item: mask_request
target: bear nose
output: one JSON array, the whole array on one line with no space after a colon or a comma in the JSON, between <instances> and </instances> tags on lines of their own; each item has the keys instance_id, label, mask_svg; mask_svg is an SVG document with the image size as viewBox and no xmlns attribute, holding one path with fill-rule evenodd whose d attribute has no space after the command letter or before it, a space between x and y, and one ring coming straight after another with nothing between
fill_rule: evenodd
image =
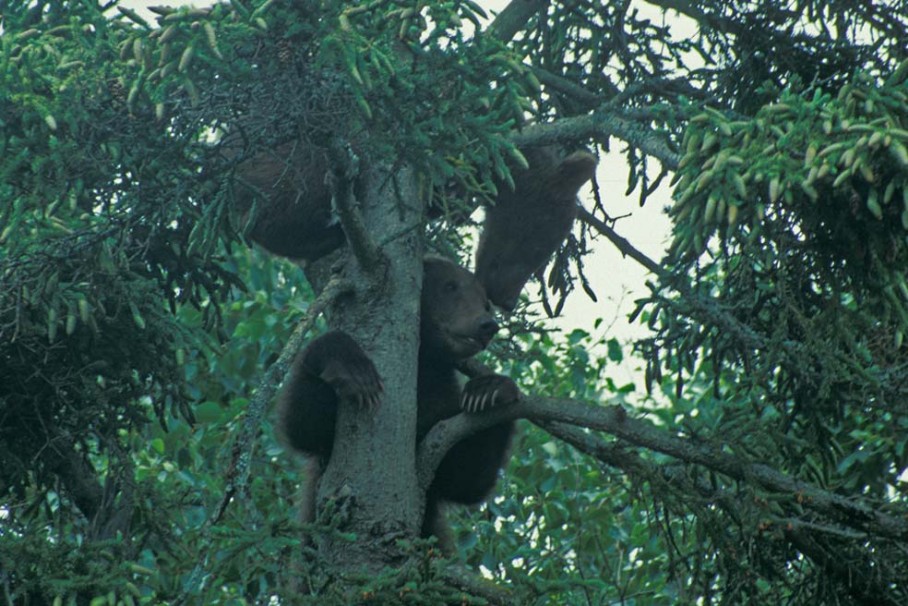
<instances>
[{"instance_id":1,"label":"bear nose","mask_svg":"<svg viewBox=\"0 0 908 606\"><path fill-rule=\"evenodd\" d=\"M487 318L481 322L479 329L479 333L484 339L489 340L496 334L499 329L499 326L495 320L490 318Z\"/></svg>"}]
</instances>

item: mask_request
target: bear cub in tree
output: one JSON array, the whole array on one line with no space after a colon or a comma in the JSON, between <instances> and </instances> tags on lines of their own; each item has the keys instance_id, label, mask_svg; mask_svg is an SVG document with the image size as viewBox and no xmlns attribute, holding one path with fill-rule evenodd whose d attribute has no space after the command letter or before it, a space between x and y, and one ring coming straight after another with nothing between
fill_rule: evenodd
<instances>
[{"instance_id":1,"label":"bear cub in tree","mask_svg":"<svg viewBox=\"0 0 908 606\"><path fill-rule=\"evenodd\" d=\"M445 259L429 257L424 260L424 277L421 300L420 345L418 358L417 441L421 440L436 423L462 412L474 413L488 408L514 403L521 393L511 379L498 375L475 377L461 389L454 365L485 349L498 329L485 291L472 273ZM332 330L312 341L297 358L278 404L279 427L292 447L317 459L311 470L304 505L304 519L313 519L317 476L330 456L333 443L338 401L343 398L365 405L374 405L382 389L381 381L371 360L348 334ZM459 441L445 456L428 491L422 536L437 536L443 550L451 555L456 550L439 506L441 501L469 504L479 503L490 493L505 462L514 428L514 422L508 420Z\"/></svg>"}]
</instances>

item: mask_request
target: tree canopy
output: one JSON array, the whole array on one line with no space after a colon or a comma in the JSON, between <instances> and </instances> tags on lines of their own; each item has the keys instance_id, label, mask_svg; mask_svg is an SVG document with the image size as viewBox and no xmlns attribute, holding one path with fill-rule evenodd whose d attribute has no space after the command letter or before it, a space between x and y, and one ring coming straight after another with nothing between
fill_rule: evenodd
<instances>
[{"instance_id":1,"label":"tree canopy","mask_svg":"<svg viewBox=\"0 0 908 606\"><path fill-rule=\"evenodd\" d=\"M0 598L10 604L306 603L319 604L903 604L908 602L908 356L908 2L640 0L603 3L568 0L512 0L494 14L475 1L373 0L248 0L137 11L113 1L0 0ZM420 260L430 250L469 266L477 207L491 202L525 159L522 149L548 145L624 158L628 194L639 197L640 213L661 213L652 194L671 190L672 240L658 261L640 253L608 206L615 193L594 186L574 230L483 358L462 368L467 375L496 370L516 380L526 396L515 406L444 422L414 453L393 429L413 425ZM329 320L361 337L386 381L386 401L378 411L342 410L345 476L329 467L324 480L339 498L322 498L318 524L300 523L295 504L304 469L275 436L268 407L300 346L326 327ZM254 224L274 209L239 196L244 162L298 146L325 149L332 166L308 165L314 185L329 179L350 250L301 267L249 244ZM418 489L447 445L472 431L511 417L526 419L496 496L476 511L452 509L463 562L441 557L431 540L418 540ZM595 297L586 275L610 245L650 270L649 292L630 317L649 331L635 344L597 337L598 319L566 334L550 331L539 310L558 315L566 297ZM613 370L626 358L641 366L639 381L620 385ZM394 345L368 342L375 325L398 326ZM396 471L390 483L368 471L376 460Z\"/></svg>"}]
</instances>

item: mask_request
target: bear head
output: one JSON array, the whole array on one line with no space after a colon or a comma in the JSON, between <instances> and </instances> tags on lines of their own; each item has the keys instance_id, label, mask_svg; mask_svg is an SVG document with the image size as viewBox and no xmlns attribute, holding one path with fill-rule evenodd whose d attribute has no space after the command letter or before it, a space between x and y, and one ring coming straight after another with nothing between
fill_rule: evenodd
<instances>
[{"instance_id":1,"label":"bear head","mask_svg":"<svg viewBox=\"0 0 908 606\"><path fill-rule=\"evenodd\" d=\"M473 273L444 258L431 256L424 259L424 273L421 299L420 344L420 356L424 358L450 362L467 359L486 348L499 327L493 316L490 302L483 287Z\"/></svg>"}]
</instances>

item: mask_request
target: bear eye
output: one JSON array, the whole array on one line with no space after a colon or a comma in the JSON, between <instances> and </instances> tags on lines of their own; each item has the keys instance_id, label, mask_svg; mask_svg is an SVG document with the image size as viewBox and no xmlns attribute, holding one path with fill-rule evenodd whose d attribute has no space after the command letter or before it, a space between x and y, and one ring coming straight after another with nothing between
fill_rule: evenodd
<instances>
[{"instance_id":1,"label":"bear eye","mask_svg":"<svg viewBox=\"0 0 908 606\"><path fill-rule=\"evenodd\" d=\"M453 281L449 281L445 283L444 287L444 291L447 293L451 293L456 292L458 288L458 284Z\"/></svg>"}]
</instances>

